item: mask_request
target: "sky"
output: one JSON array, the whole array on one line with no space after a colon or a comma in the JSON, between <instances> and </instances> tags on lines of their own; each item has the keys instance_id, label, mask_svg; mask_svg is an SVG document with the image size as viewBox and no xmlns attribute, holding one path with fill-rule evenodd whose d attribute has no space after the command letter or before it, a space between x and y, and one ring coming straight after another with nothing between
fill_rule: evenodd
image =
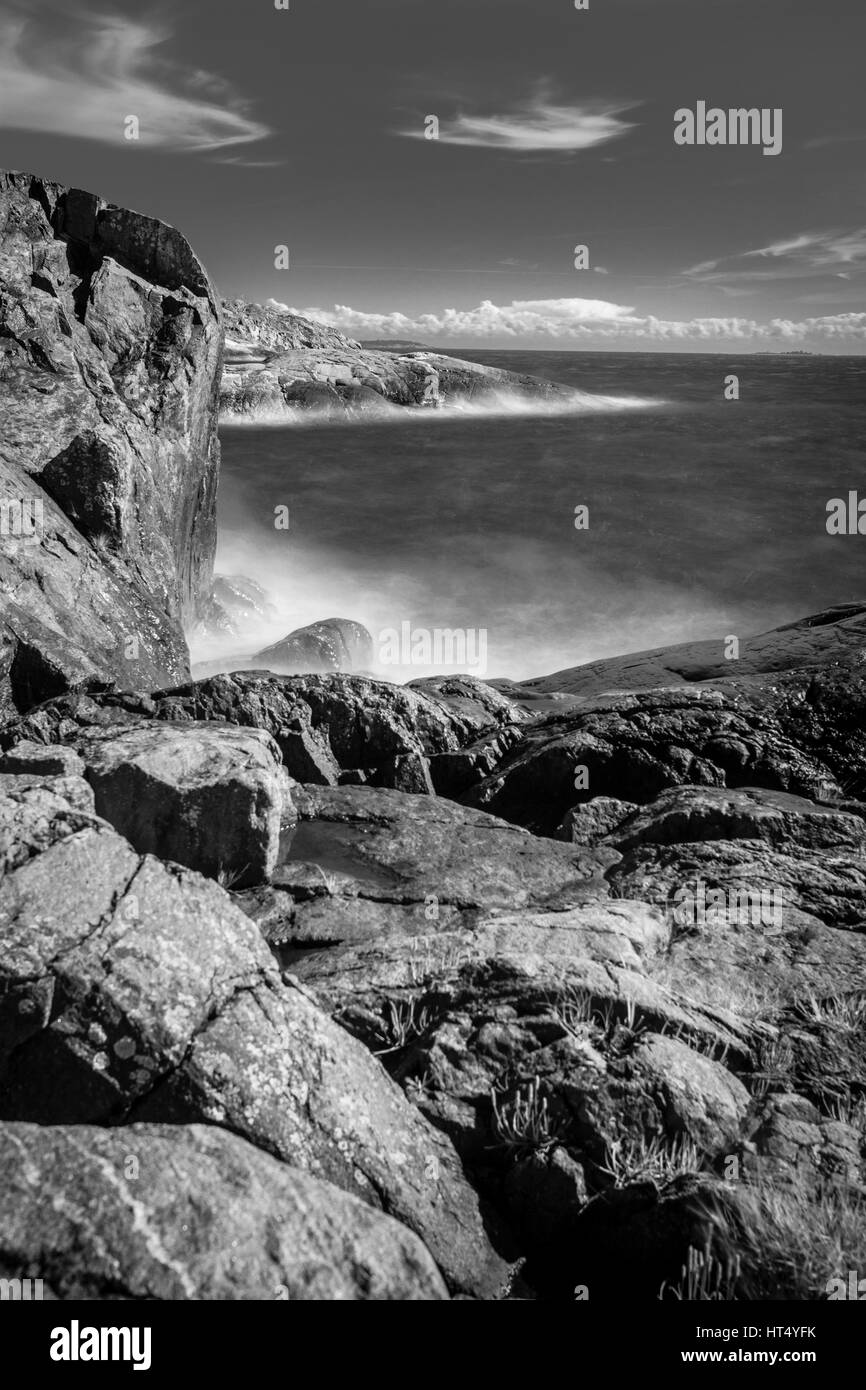
<instances>
[{"instance_id":1,"label":"sky","mask_svg":"<svg viewBox=\"0 0 866 1390\"><path fill-rule=\"evenodd\" d=\"M572 0L276 0L184 0L183 6L0 0L0 164L78 186L174 224L187 236L224 296L285 305L363 338L409 338L439 347L710 351L801 350L848 353L866 351L866 5L860 0L594 0L579 11ZM708 108L781 110L781 150L769 156L761 144L677 144L675 112ZM587 269L574 266L577 246L587 246Z\"/></svg>"}]
</instances>

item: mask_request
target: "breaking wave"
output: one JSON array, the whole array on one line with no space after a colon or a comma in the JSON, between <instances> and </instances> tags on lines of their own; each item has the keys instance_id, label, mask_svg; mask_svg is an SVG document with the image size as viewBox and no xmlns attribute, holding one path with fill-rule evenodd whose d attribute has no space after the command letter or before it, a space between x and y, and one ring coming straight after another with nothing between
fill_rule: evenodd
<instances>
[{"instance_id":1,"label":"breaking wave","mask_svg":"<svg viewBox=\"0 0 866 1390\"><path fill-rule=\"evenodd\" d=\"M384 400L379 404L360 408L342 404L324 408L282 407L254 408L240 412L224 410L220 416L220 424L288 427L320 425L338 426L426 421L433 424L474 418L545 417L616 413L654 409L668 405L664 399L636 396L604 395L575 391L562 397L540 398L513 391L487 391L482 399L455 396L439 405L407 407Z\"/></svg>"}]
</instances>

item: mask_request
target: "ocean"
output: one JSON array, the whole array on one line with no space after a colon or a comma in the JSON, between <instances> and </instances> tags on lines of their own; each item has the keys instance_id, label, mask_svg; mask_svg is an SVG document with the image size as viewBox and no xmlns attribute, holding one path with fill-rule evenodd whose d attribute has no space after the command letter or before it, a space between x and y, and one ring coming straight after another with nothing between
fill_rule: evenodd
<instances>
[{"instance_id":1,"label":"ocean","mask_svg":"<svg viewBox=\"0 0 866 1390\"><path fill-rule=\"evenodd\" d=\"M394 412L386 420L223 424L217 569L254 578L274 596L279 615L231 649L249 654L300 626L329 616L354 619L371 629L379 656L389 657L390 634L410 632L414 646L376 668L380 676L399 681L461 666L431 659L460 653L446 645L428 651L416 635L464 631L476 674L524 679L610 655L699 638L749 635L866 593L866 536L827 534L827 502L857 489L866 498L866 357L453 350L459 356L570 385L586 394L572 413L521 412L511 401L490 409ZM725 377L739 377L740 400L724 399ZM274 527L277 507L288 507L288 530ZM589 508L586 529L575 529L576 507ZM198 644L193 660L212 659L218 651Z\"/></svg>"}]
</instances>

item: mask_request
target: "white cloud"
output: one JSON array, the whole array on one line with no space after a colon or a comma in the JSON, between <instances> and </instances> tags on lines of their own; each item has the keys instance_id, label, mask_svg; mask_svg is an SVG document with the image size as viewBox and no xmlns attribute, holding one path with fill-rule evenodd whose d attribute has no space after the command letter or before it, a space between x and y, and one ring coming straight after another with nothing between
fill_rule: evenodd
<instances>
[{"instance_id":1,"label":"white cloud","mask_svg":"<svg viewBox=\"0 0 866 1390\"><path fill-rule=\"evenodd\" d=\"M260 139L270 133L267 127L249 117L246 104L222 79L201 70L180 68L165 55L164 46L171 30L125 17L74 13L68 26L41 25L36 17L0 9L0 127L53 134L72 135L109 144L122 143L125 118L133 114L139 120L141 147L211 151Z\"/></svg>"},{"instance_id":2,"label":"white cloud","mask_svg":"<svg viewBox=\"0 0 866 1390\"><path fill-rule=\"evenodd\" d=\"M440 119L438 143L486 148L523 153L537 152L569 154L599 146L624 135L635 126L620 119L620 112L629 109L629 105L610 105L602 106L557 104L542 94L526 102L510 113L485 115L460 114L450 120ZM396 132L408 138L425 139L425 131L422 125Z\"/></svg>"},{"instance_id":3,"label":"white cloud","mask_svg":"<svg viewBox=\"0 0 866 1390\"><path fill-rule=\"evenodd\" d=\"M355 337L409 337L432 342L439 338L465 342L495 338L583 343L686 344L754 343L785 346L804 341L847 343L860 348L866 341L866 312L817 316L796 321L778 318L766 322L740 317L702 317L685 320L668 320L636 313L634 308L600 300L558 299L514 302L498 306L488 300L471 309L448 308L436 313L409 315L400 312L372 313L337 304L330 309L314 306L290 311L335 327Z\"/></svg>"}]
</instances>

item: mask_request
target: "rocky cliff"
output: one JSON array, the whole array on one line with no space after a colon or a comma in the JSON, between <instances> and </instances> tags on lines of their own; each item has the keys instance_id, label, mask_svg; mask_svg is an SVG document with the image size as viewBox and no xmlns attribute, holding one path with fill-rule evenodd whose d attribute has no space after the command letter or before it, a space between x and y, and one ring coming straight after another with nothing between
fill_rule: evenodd
<instances>
[{"instance_id":1,"label":"rocky cliff","mask_svg":"<svg viewBox=\"0 0 866 1390\"><path fill-rule=\"evenodd\" d=\"M104 202L91 194L19 173L0 174L0 400L4 426L0 444L0 707L19 708L90 675L146 687L183 677L189 667L182 625L194 618L209 595L215 538L215 497L219 456L215 412L222 357L221 311L207 275L181 234L161 222Z\"/></svg>"}]
</instances>

